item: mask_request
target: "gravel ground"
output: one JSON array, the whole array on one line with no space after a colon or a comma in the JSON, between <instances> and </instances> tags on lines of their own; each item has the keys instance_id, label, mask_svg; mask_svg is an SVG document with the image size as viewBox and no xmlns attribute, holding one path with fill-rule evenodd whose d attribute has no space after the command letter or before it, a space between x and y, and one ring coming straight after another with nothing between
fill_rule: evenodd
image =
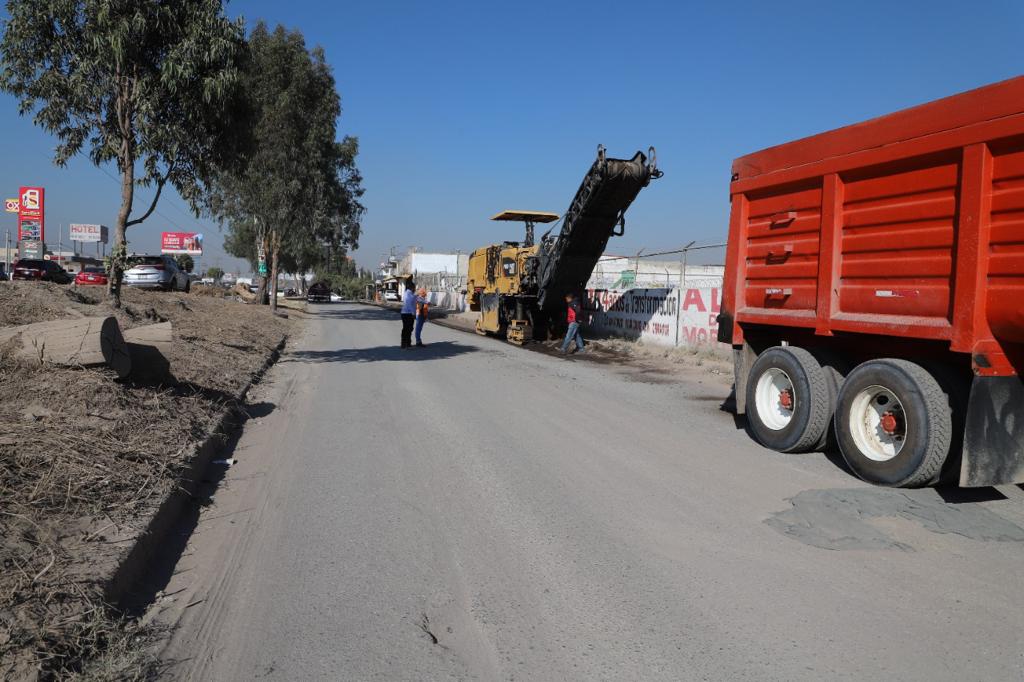
<instances>
[{"instance_id":1,"label":"gravel ground","mask_svg":"<svg viewBox=\"0 0 1024 682\"><path fill-rule=\"evenodd\" d=\"M877 489L859 482L826 454L784 455L759 448L723 405L730 388L709 374L639 374L626 365L529 351L490 339L429 324L423 349L399 350L399 322L394 313L362 305L316 306L303 340L288 350L262 386L260 418L248 423L233 454L237 459L207 508L154 609L156 621L179 626L164 652L170 675L183 679L350 680L967 680L1021 679L1024 597L1017 588L1024 552L1024 491L1015 486L979 491Z\"/></svg>"}]
</instances>

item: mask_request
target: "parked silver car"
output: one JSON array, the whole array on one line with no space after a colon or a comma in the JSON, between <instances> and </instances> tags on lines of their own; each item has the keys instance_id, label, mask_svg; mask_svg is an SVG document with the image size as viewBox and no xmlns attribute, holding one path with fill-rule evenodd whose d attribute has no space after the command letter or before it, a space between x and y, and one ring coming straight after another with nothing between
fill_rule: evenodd
<instances>
[{"instance_id":1,"label":"parked silver car","mask_svg":"<svg viewBox=\"0 0 1024 682\"><path fill-rule=\"evenodd\" d=\"M188 274L180 268L172 257L165 255L135 255L128 258L129 269L125 271L123 280L125 285L142 288L155 288L188 292L191 284Z\"/></svg>"}]
</instances>

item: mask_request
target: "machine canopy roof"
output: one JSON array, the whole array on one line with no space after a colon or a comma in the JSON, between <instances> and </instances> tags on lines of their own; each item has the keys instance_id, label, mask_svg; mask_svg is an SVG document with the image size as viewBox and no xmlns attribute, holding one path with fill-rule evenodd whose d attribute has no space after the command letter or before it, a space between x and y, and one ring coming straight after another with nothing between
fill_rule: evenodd
<instances>
[{"instance_id":1,"label":"machine canopy roof","mask_svg":"<svg viewBox=\"0 0 1024 682\"><path fill-rule=\"evenodd\" d=\"M556 213L537 211L509 210L505 210L493 216L490 220L501 221L511 221L541 223L548 223L553 222L559 219L560 215Z\"/></svg>"}]
</instances>

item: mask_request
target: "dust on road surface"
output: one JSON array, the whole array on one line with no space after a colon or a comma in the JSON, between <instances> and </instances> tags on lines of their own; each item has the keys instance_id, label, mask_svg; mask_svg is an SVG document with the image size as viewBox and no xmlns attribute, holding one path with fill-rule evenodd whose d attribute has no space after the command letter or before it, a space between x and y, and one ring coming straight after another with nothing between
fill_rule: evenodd
<instances>
[{"instance_id":1,"label":"dust on road surface","mask_svg":"<svg viewBox=\"0 0 1024 682\"><path fill-rule=\"evenodd\" d=\"M398 315L371 307L321 306L265 386L263 416L248 424L233 454L237 458L199 523L157 606L164 621L181 621L164 655L178 678L229 680L399 680L962 679L1019 679L1024 671L1024 595L1020 590L1024 492L1015 487L974 498L867 488L822 454L792 456L757 447L720 404L729 392L717 381L636 382L613 366L536 354L492 340L428 324L428 348L400 351ZM989 521L999 526L990 533L970 530Z\"/></svg>"}]
</instances>

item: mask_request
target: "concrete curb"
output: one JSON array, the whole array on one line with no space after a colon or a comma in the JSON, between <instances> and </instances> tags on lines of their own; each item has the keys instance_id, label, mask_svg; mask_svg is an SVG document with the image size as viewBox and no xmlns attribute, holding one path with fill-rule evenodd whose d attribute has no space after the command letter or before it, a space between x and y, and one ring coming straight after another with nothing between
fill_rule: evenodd
<instances>
[{"instance_id":1,"label":"concrete curb","mask_svg":"<svg viewBox=\"0 0 1024 682\"><path fill-rule=\"evenodd\" d=\"M106 602L121 610L131 605L133 590L140 582L149 566L188 504L192 502L198 489L215 454L223 445L229 435L242 421L239 407L254 384L259 382L280 357L288 339L287 334L272 351L263 364L233 398L235 403L227 407L215 426L204 440L193 446L193 454L186 469L182 473L177 485L156 509L129 549L122 554L112 572L100 581L104 584L104 594Z\"/></svg>"}]
</instances>

